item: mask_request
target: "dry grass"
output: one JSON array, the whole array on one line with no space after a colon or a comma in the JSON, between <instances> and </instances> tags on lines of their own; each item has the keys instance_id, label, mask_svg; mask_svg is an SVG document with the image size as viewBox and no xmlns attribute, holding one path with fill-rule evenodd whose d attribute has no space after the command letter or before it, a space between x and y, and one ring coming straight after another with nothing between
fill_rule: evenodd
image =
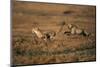
<instances>
[{"instance_id":1,"label":"dry grass","mask_svg":"<svg viewBox=\"0 0 100 67\"><path fill-rule=\"evenodd\" d=\"M17 65L22 64L35 64L54 63L70 62L89 61L95 61L96 59L96 51L95 30L95 10L95 6L85 6L69 5L65 5L47 4L37 3L33 3L27 2L29 3L23 2L14 2L12 21L12 50L13 64ZM52 31L57 32L55 39L51 41L46 42L41 39L37 38L38 37L33 37L31 31L34 26L38 27L43 31L48 31L48 30ZM67 30L67 25L68 23L72 23L79 26L81 28L83 28L89 32L93 34L88 37L86 37L79 35L66 35L62 34ZM61 23L64 21L64 24Z\"/></svg>"}]
</instances>

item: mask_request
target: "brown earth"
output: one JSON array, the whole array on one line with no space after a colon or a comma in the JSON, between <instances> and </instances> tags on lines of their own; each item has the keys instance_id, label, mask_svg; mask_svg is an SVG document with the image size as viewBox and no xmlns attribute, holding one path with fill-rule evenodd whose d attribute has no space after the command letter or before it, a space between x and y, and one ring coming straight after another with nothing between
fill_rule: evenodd
<instances>
[{"instance_id":1,"label":"brown earth","mask_svg":"<svg viewBox=\"0 0 100 67\"><path fill-rule=\"evenodd\" d=\"M13 2L12 13L12 60L13 64L18 65L23 64L21 65L31 64L35 64L60 63L71 62L90 61L95 61L96 59L96 21L96 7L94 6L87 6L77 5L73 5L67 4L69 5L61 4L55 4L43 3L25 2L20 2L16 1L18 2ZM39 27L43 32L46 31L52 31L56 32L56 36L54 40L46 42L38 38L35 40L33 40L33 36L31 31L33 27ZM77 25L81 28L84 29L90 33L92 34L90 36L74 35L67 35L63 32L67 30L67 24L69 24L69 23ZM65 24L60 32L58 32L61 27L61 23L63 22L67 23Z\"/></svg>"}]
</instances>

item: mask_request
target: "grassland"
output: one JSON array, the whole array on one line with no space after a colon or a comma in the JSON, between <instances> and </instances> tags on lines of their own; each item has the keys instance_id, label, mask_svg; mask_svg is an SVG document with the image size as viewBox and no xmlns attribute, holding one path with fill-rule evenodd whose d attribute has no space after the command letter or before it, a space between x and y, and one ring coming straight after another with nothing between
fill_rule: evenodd
<instances>
[{"instance_id":1,"label":"grassland","mask_svg":"<svg viewBox=\"0 0 100 67\"><path fill-rule=\"evenodd\" d=\"M96 26L95 28L96 24L96 7L94 6L87 6L73 5L55 4L38 3L26 2L13 2L12 12L12 60L13 64L18 65L23 64L21 65L32 64L36 64L55 63L71 62L90 61L95 61L96 59ZM58 33L57 33L55 38L53 41L45 42L39 38L33 39L33 36L31 31L33 27L39 27L42 31L46 31L50 30L51 31L58 32L61 27L61 25L60 23L64 21L65 23L65 25L64 25L62 30ZM81 35L64 35L63 32L67 30L67 24L69 23L74 24L79 26L79 27L84 29L91 33L92 35L85 37Z\"/></svg>"}]
</instances>

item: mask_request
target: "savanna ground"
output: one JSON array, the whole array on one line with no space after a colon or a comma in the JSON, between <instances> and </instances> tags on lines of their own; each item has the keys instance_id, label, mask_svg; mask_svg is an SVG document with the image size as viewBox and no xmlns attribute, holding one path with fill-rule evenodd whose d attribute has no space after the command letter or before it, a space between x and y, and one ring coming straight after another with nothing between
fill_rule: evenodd
<instances>
[{"instance_id":1,"label":"savanna ground","mask_svg":"<svg viewBox=\"0 0 100 67\"><path fill-rule=\"evenodd\" d=\"M28 2L13 2L12 12L12 63L16 65L36 64L59 63L71 62L90 61L95 61L96 59L96 26L96 17L95 19L96 11L96 7L94 6L87 6L73 5L55 4L38 3ZM57 33L54 40L46 42L45 42L38 38L37 37L35 41L33 38L32 31L33 26L38 27L43 31L53 31ZM86 30L90 33L92 33L93 34L89 36L75 35L67 35L63 33L63 32L67 30L67 24L69 23L74 24L79 26L81 28ZM61 23L64 21L66 23L63 27L60 32L58 32L62 25Z\"/></svg>"}]
</instances>

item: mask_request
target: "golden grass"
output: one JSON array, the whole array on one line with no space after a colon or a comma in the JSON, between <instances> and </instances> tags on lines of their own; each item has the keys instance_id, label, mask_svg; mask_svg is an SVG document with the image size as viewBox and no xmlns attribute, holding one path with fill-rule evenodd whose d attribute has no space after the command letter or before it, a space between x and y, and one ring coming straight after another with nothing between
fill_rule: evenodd
<instances>
[{"instance_id":1,"label":"golden grass","mask_svg":"<svg viewBox=\"0 0 100 67\"><path fill-rule=\"evenodd\" d=\"M12 21L12 54L13 52L12 56L13 64L17 65L20 64L36 64L53 63L71 62L88 61L95 61L96 59L96 51L95 30L95 10L95 6L84 6L66 5L61 5L36 3L17 2L14 2L13 12ZM46 31L50 30L56 32L58 32L61 27L61 31L60 32L56 34L56 36L54 40L49 42L45 42L42 40L36 37L33 37L31 31L34 26L35 26L39 27L42 31ZM90 37L86 37L79 35L66 35L62 34L67 30L67 25L68 23L72 23L79 26L81 28L82 28L95 35L88 36ZM65 23L65 24L62 28L60 23L64 21Z\"/></svg>"}]
</instances>

